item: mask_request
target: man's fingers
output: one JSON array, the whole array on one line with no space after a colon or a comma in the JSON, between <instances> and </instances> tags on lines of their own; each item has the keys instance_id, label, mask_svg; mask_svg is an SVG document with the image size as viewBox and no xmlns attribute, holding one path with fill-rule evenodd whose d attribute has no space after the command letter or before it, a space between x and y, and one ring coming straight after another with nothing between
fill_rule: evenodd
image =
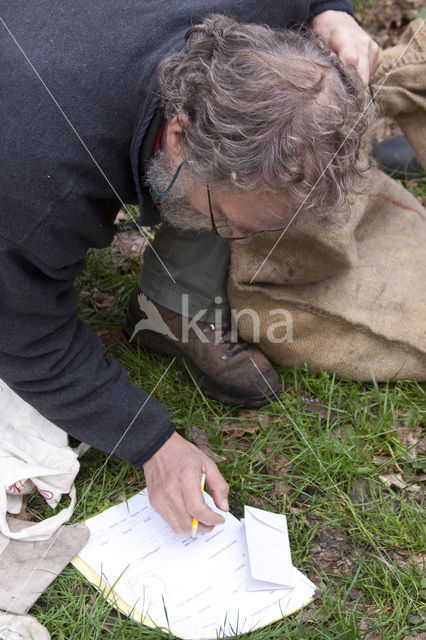
<instances>
[{"instance_id":1,"label":"man's fingers","mask_svg":"<svg viewBox=\"0 0 426 640\"><path fill-rule=\"evenodd\" d=\"M355 66L365 86L369 83L370 79L380 63L382 55L378 46L372 39L356 22L353 17L343 11L326 10L315 17L312 22L313 29L322 39L327 46L339 57L343 64Z\"/></svg>"},{"instance_id":2,"label":"man's fingers","mask_svg":"<svg viewBox=\"0 0 426 640\"><path fill-rule=\"evenodd\" d=\"M359 52L357 48L349 45L350 46L341 46L339 49L339 57L342 63L346 65L352 65L359 70L360 58Z\"/></svg>"},{"instance_id":3,"label":"man's fingers","mask_svg":"<svg viewBox=\"0 0 426 640\"><path fill-rule=\"evenodd\" d=\"M144 469L150 501L153 507L169 524L175 533L187 534L191 532L192 521L195 517L201 526L200 530L207 530L211 527L224 521L223 516L207 506L202 495L200 482L202 473L206 474L207 485L212 493L216 506L223 510L228 510L227 498L228 492L228 486L222 477L214 462L192 444L188 442L175 432L166 442L144 465Z\"/></svg>"},{"instance_id":4,"label":"man's fingers","mask_svg":"<svg viewBox=\"0 0 426 640\"><path fill-rule=\"evenodd\" d=\"M228 485L220 473L216 465L211 462L206 473L206 479L208 487L214 500L216 506L223 511L229 511L229 505L228 501L229 487Z\"/></svg>"},{"instance_id":5,"label":"man's fingers","mask_svg":"<svg viewBox=\"0 0 426 640\"><path fill-rule=\"evenodd\" d=\"M197 519L201 523L208 526L211 526L222 523L224 520L223 516L214 511L205 503L204 498L200 490L199 480L194 490L193 485L186 490L183 496L186 510L192 517Z\"/></svg>"},{"instance_id":6,"label":"man's fingers","mask_svg":"<svg viewBox=\"0 0 426 640\"><path fill-rule=\"evenodd\" d=\"M182 500L176 499L173 504L167 503L157 503L152 505L158 513L170 526L174 533L179 534L186 534L190 533L192 524L192 518L188 513Z\"/></svg>"},{"instance_id":7,"label":"man's fingers","mask_svg":"<svg viewBox=\"0 0 426 640\"><path fill-rule=\"evenodd\" d=\"M190 514L192 518L196 518L199 522L207 526L212 526L223 523L224 519L222 515L211 509L203 500L201 504L199 503L196 504L190 500L191 501L185 503L187 510Z\"/></svg>"},{"instance_id":8,"label":"man's fingers","mask_svg":"<svg viewBox=\"0 0 426 640\"><path fill-rule=\"evenodd\" d=\"M352 45L342 46L339 53L339 57L343 64L355 67L361 78L364 86L367 86L370 79L370 65L369 48L368 46L362 51L358 48Z\"/></svg>"},{"instance_id":9,"label":"man's fingers","mask_svg":"<svg viewBox=\"0 0 426 640\"><path fill-rule=\"evenodd\" d=\"M381 63L383 59L383 52L375 41L371 41L370 50L370 78L373 77L377 69Z\"/></svg>"},{"instance_id":10,"label":"man's fingers","mask_svg":"<svg viewBox=\"0 0 426 640\"><path fill-rule=\"evenodd\" d=\"M355 65L358 72L362 80L364 87L368 85L371 76L370 69L370 61L367 55L361 55L357 65Z\"/></svg>"}]
</instances>

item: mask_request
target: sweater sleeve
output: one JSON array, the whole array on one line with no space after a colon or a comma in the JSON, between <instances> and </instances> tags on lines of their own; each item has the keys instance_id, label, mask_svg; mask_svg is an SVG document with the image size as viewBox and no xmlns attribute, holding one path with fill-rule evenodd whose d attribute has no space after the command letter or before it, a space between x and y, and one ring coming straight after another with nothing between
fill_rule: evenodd
<instances>
[{"instance_id":1,"label":"sweater sleeve","mask_svg":"<svg viewBox=\"0 0 426 640\"><path fill-rule=\"evenodd\" d=\"M329 10L339 11L343 11L348 13L353 16L353 6L351 0L312 0L310 3L310 7L307 22L309 23L314 17L323 12Z\"/></svg>"},{"instance_id":2,"label":"sweater sleeve","mask_svg":"<svg viewBox=\"0 0 426 640\"><path fill-rule=\"evenodd\" d=\"M52 422L76 438L104 451L113 453L140 466L155 453L174 431L167 410L150 395L128 381L125 369L116 361L104 357L101 341L77 315L77 301L73 283L74 276L84 267L84 262L59 268L48 264L46 255L41 259L24 247L0 237L0 375L13 390Z\"/></svg>"}]
</instances>

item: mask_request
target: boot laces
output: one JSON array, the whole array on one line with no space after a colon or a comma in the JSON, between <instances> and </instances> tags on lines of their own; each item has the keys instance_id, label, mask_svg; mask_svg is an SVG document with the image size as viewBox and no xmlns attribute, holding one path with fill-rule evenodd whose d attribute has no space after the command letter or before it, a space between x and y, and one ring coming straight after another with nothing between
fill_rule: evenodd
<instances>
[{"instance_id":1,"label":"boot laces","mask_svg":"<svg viewBox=\"0 0 426 640\"><path fill-rule=\"evenodd\" d=\"M213 343L213 346L219 346L220 344L224 344L229 345L225 350L221 356L224 361L230 357L234 356L247 349L249 345L245 342L239 340L235 341L232 340L232 325L226 325L221 328L221 334L219 338L216 337ZM216 326L213 323L209 323L208 327L203 330L205 334L209 331L217 332Z\"/></svg>"}]
</instances>

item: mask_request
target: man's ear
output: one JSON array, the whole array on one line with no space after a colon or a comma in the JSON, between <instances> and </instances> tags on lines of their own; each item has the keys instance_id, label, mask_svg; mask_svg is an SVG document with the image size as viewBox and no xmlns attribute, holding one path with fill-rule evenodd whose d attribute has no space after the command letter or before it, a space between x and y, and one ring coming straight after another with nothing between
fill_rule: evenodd
<instances>
[{"instance_id":1,"label":"man's ear","mask_svg":"<svg viewBox=\"0 0 426 640\"><path fill-rule=\"evenodd\" d=\"M189 118L185 115L179 114L166 124L162 139L162 143L163 149L173 164L178 165L183 159L182 155L181 140L183 126L187 124Z\"/></svg>"}]
</instances>

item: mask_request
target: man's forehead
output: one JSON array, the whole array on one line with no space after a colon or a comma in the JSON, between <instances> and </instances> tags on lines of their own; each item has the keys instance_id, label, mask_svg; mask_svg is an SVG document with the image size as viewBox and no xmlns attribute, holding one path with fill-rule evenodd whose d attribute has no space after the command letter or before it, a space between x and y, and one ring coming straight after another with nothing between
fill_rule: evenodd
<instances>
[{"instance_id":1,"label":"man's forehead","mask_svg":"<svg viewBox=\"0 0 426 640\"><path fill-rule=\"evenodd\" d=\"M240 194L221 192L217 192L216 205L221 212L226 216L243 215L249 219L254 217L259 218L273 218L278 221L282 220L288 216L290 209L289 204L268 193L258 192L244 192Z\"/></svg>"}]
</instances>

